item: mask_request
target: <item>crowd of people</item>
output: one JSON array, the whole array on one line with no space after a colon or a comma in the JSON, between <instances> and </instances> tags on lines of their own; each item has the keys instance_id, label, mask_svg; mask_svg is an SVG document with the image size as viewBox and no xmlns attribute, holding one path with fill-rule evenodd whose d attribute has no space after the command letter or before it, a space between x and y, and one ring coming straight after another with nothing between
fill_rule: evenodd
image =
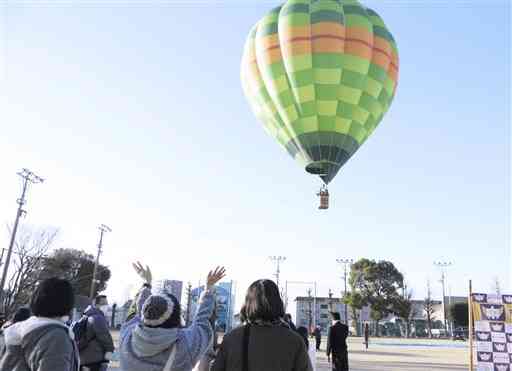
<instances>
[{"instance_id":1,"label":"crowd of people","mask_svg":"<svg viewBox=\"0 0 512 371\"><path fill-rule=\"evenodd\" d=\"M121 371L315 371L314 350L320 350L322 335L319 326L313 332L317 347L309 346L309 330L304 327L295 328L290 316L285 311L278 287L272 280L265 279L257 280L249 286L240 314L242 325L225 334L219 345L214 331L215 315L215 286L225 275L225 268L219 267L208 273L205 290L201 296L196 314L190 326L184 327L180 304L177 298L165 291L155 292L152 288L152 275L149 268L138 263L133 266L143 282L120 332L118 353ZM114 351L114 343L104 314L107 303L105 296L98 296L78 321L70 323L70 315L74 306L74 294L72 286L67 280L51 278L40 283L32 296L29 307L19 309L11 320L4 325L0 333L0 371L106 371ZM334 371L348 371L347 345L348 327L340 321L340 314L333 312L327 342L327 357Z\"/></svg>"}]
</instances>

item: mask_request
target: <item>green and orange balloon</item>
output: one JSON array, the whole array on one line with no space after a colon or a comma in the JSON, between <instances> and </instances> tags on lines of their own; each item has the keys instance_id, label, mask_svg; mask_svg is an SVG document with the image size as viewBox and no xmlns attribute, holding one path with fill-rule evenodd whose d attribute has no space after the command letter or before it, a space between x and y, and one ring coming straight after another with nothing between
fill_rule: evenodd
<instances>
[{"instance_id":1,"label":"green and orange balloon","mask_svg":"<svg viewBox=\"0 0 512 371\"><path fill-rule=\"evenodd\" d=\"M390 105L395 94L398 76L398 53L395 40L377 13L354 0L288 0L285 4L273 10L259 21L251 30L245 46L241 68L241 80L246 95L255 113L262 122L266 131L280 143L309 173L319 175L326 185L335 177L339 170L364 142L379 124Z\"/></svg>"}]
</instances>

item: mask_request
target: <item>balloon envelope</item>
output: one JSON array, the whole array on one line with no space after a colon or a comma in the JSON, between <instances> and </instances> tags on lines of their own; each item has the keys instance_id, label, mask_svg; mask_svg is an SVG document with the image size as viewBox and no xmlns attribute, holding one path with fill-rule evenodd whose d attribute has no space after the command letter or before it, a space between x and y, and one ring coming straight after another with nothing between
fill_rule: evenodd
<instances>
[{"instance_id":1,"label":"balloon envelope","mask_svg":"<svg viewBox=\"0 0 512 371\"><path fill-rule=\"evenodd\" d=\"M396 90L398 75L398 54L395 40L377 13L354 0L289 0L283 5L271 11L254 26L247 39L241 65L241 78L244 91L255 113L262 122L267 132L273 137L310 173L319 175L327 185L339 170L364 142L377 126L390 106Z\"/></svg>"}]
</instances>

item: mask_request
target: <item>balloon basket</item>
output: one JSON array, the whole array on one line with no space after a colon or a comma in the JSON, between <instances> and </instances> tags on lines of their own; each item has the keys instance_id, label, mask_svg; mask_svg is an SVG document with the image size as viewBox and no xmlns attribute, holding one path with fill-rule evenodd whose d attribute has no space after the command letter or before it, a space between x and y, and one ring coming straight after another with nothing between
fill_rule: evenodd
<instances>
[{"instance_id":1,"label":"balloon basket","mask_svg":"<svg viewBox=\"0 0 512 371\"><path fill-rule=\"evenodd\" d=\"M327 210L329 207L329 192L326 186L324 185L317 194L317 195L320 199L320 204L318 208L320 210Z\"/></svg>"}]
</instances>

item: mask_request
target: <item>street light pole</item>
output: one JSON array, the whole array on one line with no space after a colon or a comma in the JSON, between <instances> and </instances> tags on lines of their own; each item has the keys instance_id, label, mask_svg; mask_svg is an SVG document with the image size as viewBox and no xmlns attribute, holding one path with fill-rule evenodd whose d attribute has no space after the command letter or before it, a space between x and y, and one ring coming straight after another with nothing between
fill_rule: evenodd
<instances>
[{"instance_id":1,"label":"street light pole","mask_svg":"<svg viewBox=\"0 0 512 371\"><path fill-rule=\"evenodd\" d=\"M313 311L312 309L313 317L313 323L316 325L318 321L317 311L316 306L317 308L317 282L315 281L285 281L286 292L287 293L288 284L297 284L304 285L313 286L314 293L313 302ZM286 299L288 297L286 293Z\"/></svg>"},{"instance_id":2,"label":"street light pole","mask_svg":"<svg viewBox=\"0 0 512 371\"><path fill-rule=\"evenodd\" d=\"M347 292L347 267L348 265L352 265L353 261L353 259L336 259L337 263L342 264L344 267L344 298L346 298ZM344 303L345 315L345 322L348 327L348 306L346 302Z\"/></svg>"},{"instance_id":3,"label":"street light pole","mask_svg":"<svg viewBox=\"0 0 512 371\"><path fill-rule=\"evenodd\" d=\"M23 183L21 197L17 201L18 207L14 224L7 253L5 264L3 270L2 277L0 283L0 306L2 307L2 311L5 312L6 306L4 302L4 289L6 280L11 257L13 248L15 242L17 230L18 230L19 220L26 212L23 208L23 206L26 202L26 195L30 184L42 183L45 180L29 170L24 167L20 172L16 173L23 179Z\"/></svg>"},{"instance_id":4,"label":"street light pole","mask_svg":"<svg viewBox=\"0 0 512 371\"><path fill-rule=\"evenodd\" d=\"M279 289L279 285L280 267L280 263L286 260L286 257L282 256L270 256L269 259L274 262L276 263L276 271L275 275L276 279L276 283Z\"/></svg>"},{"instance_id":5,"label":"street light pole","mask_svg":"<svg viewBox=\"0 0 512 371\"><path fill-rule=\"evenodd\" d=\"M440 268L441 272L441 278L440 282L442 283L443 299L442 301L443 307L444 322L445 328L448 332L447 310L446 305L446 272L447 267L451 266L453 262L447 262L435 261L434 264L435 266ZM451 298L449 298L449 302L451 302Z\"/></svg>"},{"instance_id":6,"label":"street light pole","mask_svg":"<svg viewBox=\"0 0 512 371\"><path fill-rule=\"evenodd\" d=\"M96 258L94 267L93 274L90 291L90 300L94 299L96 288L96 280L97 272L99 264L99 258L102 251L103 237L105 232L109 232L113 231L107 226L103 224L102 224L98 227L100 231L100 237L98 247L97 257Z\"/></svg>"}]
</instances>

